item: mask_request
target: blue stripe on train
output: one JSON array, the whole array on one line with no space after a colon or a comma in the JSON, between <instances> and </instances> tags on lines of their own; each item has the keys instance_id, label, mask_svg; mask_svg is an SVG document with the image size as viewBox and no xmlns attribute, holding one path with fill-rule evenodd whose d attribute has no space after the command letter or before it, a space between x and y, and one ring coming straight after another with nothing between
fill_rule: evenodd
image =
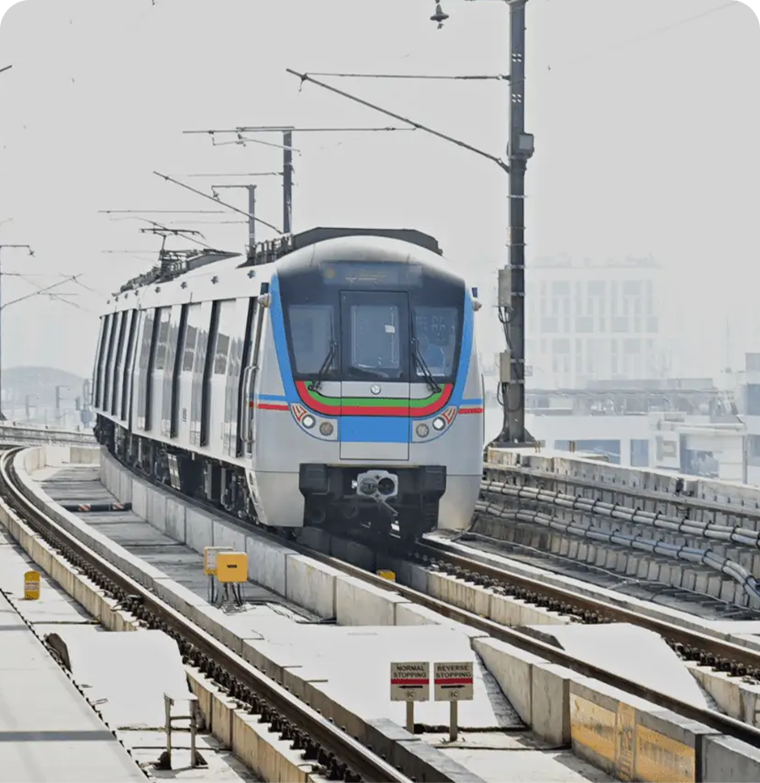
<instances>
[{"instance_id":1,"label":"blue stripe on train","mask_svg":"<svg viewBox=\"0 0 760 783\"><path fill-rule=\"evenodd\" d=\"M404 417L354 416L341 417L340 428L340 438L341 442L378 443L407 443L410 439L409 419Z\"/></svg>"}]
</instances>

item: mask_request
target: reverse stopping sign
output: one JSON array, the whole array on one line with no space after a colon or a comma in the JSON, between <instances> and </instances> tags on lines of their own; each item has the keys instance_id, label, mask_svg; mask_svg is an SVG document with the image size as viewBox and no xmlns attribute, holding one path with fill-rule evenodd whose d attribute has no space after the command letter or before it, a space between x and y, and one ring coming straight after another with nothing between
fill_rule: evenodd
<instances>
[{"instance_id":1,"label":"reverse stopping sign","mask_svg":"<svg viewBox=\"0 0 760 783\"><path fill-rule=\"evenodd\" d=\"M430 675L430 667L428 662L407 662L405 663L391 663L390 679L391 683L391 701L418 701L422 702L429 701Z\"/></svg>"},{"instance_id":2,"label":"reverse stopping sign","mask_svg":"<svg viewBox=\"0 0 760 783\"><path fill-rule=\"evenodd\" d=\"M456 662L454 663L434 663L434 671L435 701L452 701L473 700L473 662Z\"/></svg>"}]
</instances>

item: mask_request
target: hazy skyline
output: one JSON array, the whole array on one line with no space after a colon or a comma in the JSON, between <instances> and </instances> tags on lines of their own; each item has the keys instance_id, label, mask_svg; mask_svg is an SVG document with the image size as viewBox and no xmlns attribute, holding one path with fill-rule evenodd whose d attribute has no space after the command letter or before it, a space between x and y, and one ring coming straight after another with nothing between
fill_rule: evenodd
<instances>
[{"instance_id":1,"label":"hazy skyline","mask_svg":"<svg viewBox=\"0 0 760 783\"><path fill-rule=\"evenodd\" d=\"M435 4L428 0L310 0L192 2L181 0L114 0L110 3L26 0L13 6L0 22L0 63L14 66L0 76L0 242L30 243L37 256L5 250L2 271L33 277L2 276L4 303L55 281L60 273L85 273L81 282L106 294L153 262L161 239L140 233L137 220L109 221L98 209L213 209L213 204L154 177L153 169L181 178L188 173L280 170L280 151L258 145L213 147L208 137L182 135L181 130L282 123L309 126L383 126L400 124L306 83L303 88L283 70L461 74L508 72L508 12L501 2L442 0L450 19L440 32L429 19ZM733 363L740 364L741 352L760 346L754 301L757 197L753 187L760 173L757 85L760 62L757 16L748 5L710 0L528 0L526 128L536 136L536 151L527 174L527 259L563 254L600 259L649 253L667 265L674 321L686 331L691 374L705 374L724 360L727 318L731 317ZM436 235L447 254L483 287L505 259L506 178L494 164L419 132L394 134L295 134L294 229L322 224L412 226ZM508 93L505 83L324 79L334 85L498 155L505 154ZM3 312L3 365L46 364L89 375L102 300L87 289L63 285L80 308L36 296ZM244 217L229 215L145 215L203 231L210 245L243 252L247 237ZM258 215L281 224L280 181L270 176L258 182ZM244 209L244 192L225 191L222 198ZM482 311L481 334L497 326L493 314ZM146 250L139 256L102 254L103 249ZM185 179L206 190L215 180ZM190 223L218 218L243 223ZM259 239L274 236L260 226Z\"/></svg>"}]
</instances>

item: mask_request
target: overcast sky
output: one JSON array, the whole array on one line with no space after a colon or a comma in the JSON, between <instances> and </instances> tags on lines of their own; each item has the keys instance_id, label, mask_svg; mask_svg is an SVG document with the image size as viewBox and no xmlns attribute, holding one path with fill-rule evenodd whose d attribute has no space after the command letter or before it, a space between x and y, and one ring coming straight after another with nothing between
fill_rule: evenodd
<instances>
[{"instance_id":1,"label":"overcast sky","mask_svg":"<svg viewBox=\"0 0 760 783\"><path fill-rule=\"evenodd\" d=\"M0 66L14 65L0 76L0 243L31 243L37 254L3 250L2 295L6 303L69 274L83 273L82 284L105 293L151 264L161 239L138 232L142 223L98 214L103 209L214 209L214 204L153 176L153 169L172 175L281 170L281 152L265 145L213 146L208 136L182 135L183 130L270 124L342 127L399 125L394 120L287 76L284 70L446 74L508 73L508 10L502 2L442 0L450 19L441 31L430 21L433 0L154 0L26 0L16 5L0 0ZM758 234L760 23L748 4L718 0L528 0L526 129L535 134L536 154L528 166L527 259L562 253L596 259L650 253L668 266L670 319L688 335L685 372L712 375L725 360L726 322L731 322L732 363L739 364L744 350L760 349ZM506 178L495 164L421 133L295 134L294 229L322 225L407 226L431 232L480 287L490 285L505 255ZM501 156L505 153L508 91L505 82L476 82L325 79L334 85ZM78 307L36 296L3 312L3 366L42 363L87 375L91 369L101 297L68 283L61 288ZM203 231L210 245L243 251L247 234L243 216L227 215L146 215L156 220ZM258 214L273 224L282 222L281 183L275 176L258 179ZM232 189L221 197L244 209L245 192ZM213 179L183 180L207 191ZM143 255L105 254L103 250L145 251ZM495 335L481 339L493 351L499 347ZM259 239L275 235L260 227Z\"/></svg>"}]
</instances>

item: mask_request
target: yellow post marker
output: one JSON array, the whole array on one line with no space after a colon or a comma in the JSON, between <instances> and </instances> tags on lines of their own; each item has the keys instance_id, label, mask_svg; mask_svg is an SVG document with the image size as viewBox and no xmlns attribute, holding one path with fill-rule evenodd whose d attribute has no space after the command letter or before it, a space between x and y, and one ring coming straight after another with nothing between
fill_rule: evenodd
<instances>
[{"instance_id":1,"label":"yellow post marker","mask_svg":"<svg viewBox=\"0 0 760 783\"><path fill-rule=\"evenodd\" d=\"M389 581L396 582L396 577L395 572L388 570L378 570L377 575Z\"/></svg>"},{"instance_id":2,"label":"yellow post marker","mask_svg":"<svg viewBox=\"0 0 760 783\"><path fill-rule=\"evenodd\" d=\"M35 571L27 571L24 576L24 600L38 600L40 597L40 573Z\"/></svg>"}]
</instances>

